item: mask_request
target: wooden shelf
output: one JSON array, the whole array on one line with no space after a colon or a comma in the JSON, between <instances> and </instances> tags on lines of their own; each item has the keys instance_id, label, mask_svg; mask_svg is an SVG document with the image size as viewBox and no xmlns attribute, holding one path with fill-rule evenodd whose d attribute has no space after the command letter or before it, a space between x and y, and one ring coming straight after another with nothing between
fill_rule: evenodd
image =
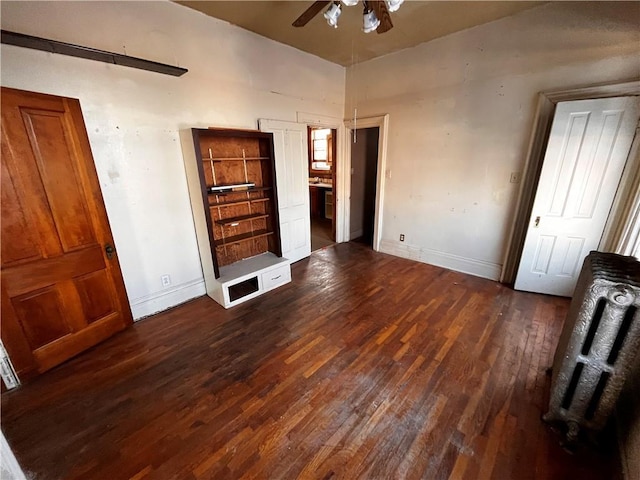
<instances>
[{"instance_id":1,"label":"wooden shelf","mask_svg":"<svg viewBox=\"0 0 640 480\"><path fill-rule=\"evenodd\" d=\"M282 256L275 177L275 158L272 134L258 131L226 129L191 129L194 145L195 171L188 171L190 178L190 188L199 188L202 196L204 211L204 221L207 225L201 225L198 243L209 241L211 257L203 260L206 281L207 275L220 279L220 269L253 257L269 253L278 258ZM213 284L219 286L217 279Z\"/></svg>"},{"instance_id":2,"label":"wooden shelf","mask_svg":"<svg viewBox=\"0 0 640 480\"><path fill-rule=\"evenodd\" d=\"M266 202L270 201L270 198L264 197L263 198L247 199L230 201L226 201L214 203L209 203L209 208L214 208L230 206L242 204L253 203L259 203Z\"/></svg>"},{"instance_id":3,"label":"wooden shelf","mask_svg":"<svg viewBox=\"0 0 640 480\"><path fill-rule=\"evenodd\" d=\"M217 185L213 185L206 188L209 194L229 193L238 192L245 192L256 188L255 183L251 182L244 183L224 184Z\"/></svg>"},{"instance_id":4,"label":"wooden shelf","mask_svg":"<svg viewBox=\"0 0 640 480\"><path fill-rule=\"evenodd\" d=\"M204 162L209 162L213 161L213 162L236 161L253 161L270 160L270 157L204 157L203 155L202 160Z\"/></svg>"},{"instance_id":5,"label":"wooden shelf","mask_svg":"<svg viewBox=\"0 0 640 480\"><path fill-rule=\"evenodd\" d=\"M215 241L215 246L217 247L239 243L271 235L273 235L274 231L262 230L251 232L238 235L221 239Z\"/></svg>"},{"instance_id":6,"label":"wooden shelf","mask_svg":"<svg viewBox=\"0 0 640 480\"><path fill-rule=\"evenodd\" d=\"M270 215L266 213L258 213L254 214L232 217L226 218L214 222L219 225L231 225L237 223L260 219L265 218Z\"/></svg>"},{"instance_id":7,"label":"wooden shelf","mask_svg":"<svg viewBox=\"0 0 640 480\"><path fill-rule=\"evenodd\" d=\"M227 191L219 192L208 192L208 195L221 195L238 194L256 192L271 190L273 188L271 187L254 187L244 190Z\"/></svg>"}]
</instances>

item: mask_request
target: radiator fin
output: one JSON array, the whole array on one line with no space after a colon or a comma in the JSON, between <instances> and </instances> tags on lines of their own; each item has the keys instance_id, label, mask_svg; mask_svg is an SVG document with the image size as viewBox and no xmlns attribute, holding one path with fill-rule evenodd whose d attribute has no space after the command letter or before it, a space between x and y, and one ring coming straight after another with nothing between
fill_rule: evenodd
<instances>
[{"instance_id":1,"label":"radiator fin","mask_svg":"<svg viewBox=\"0 0 640 480\"><path fill-rule=\"evenodd\" d=\"M634 305L630 305L626 311L623 319L606 362L610 365L613 365L616 361L630 328L637 309Z\"/></svg>"},{"instance_id":2,"label":"radiator fin","mask_svg":"<svg viewBox=\"0 0 640 480\"><path fill-rule=\"evenodd\" d=\"M592 317L590 326L581 351L582 355L588 355L592 345L602 317L606 304L606 298L600 298L597 303L596 308Z\"/></svg>"},{"instance_id":3,"label":"radiator fin","mask_svg":"<svg viewBox=\"0 0 640 480\"><path fill-rule=\"evenodd\" d=\"M601 375L591 398L588 404L587 409L585 413L585 418L588 420L592 420L596 412L601 399L602 395L605 390L607 383L611 374L609 372L603 371Z\"/></svg>"},{"instance_id":4,"label":"radiator fin","mask_svg":"<svg viewBox=\"0 0 640 480\"><path fill-rule=\"evenodd\" d=\"M574 371L567 389L563 398L562 404L562 408L566 410L570 408L572 401L584 367L584 363L578 362L575 367Z\"/></svg>"}]
</instances>

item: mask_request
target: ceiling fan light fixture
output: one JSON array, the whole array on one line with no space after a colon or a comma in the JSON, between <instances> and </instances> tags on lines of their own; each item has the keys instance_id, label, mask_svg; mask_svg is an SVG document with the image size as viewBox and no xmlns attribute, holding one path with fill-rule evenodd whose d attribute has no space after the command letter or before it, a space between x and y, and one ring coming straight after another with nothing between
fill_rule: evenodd
<instances>
[{"instance_id":1,"label":"ceiling fan light fixture","mask_svg":"<svg viewBox=\"0 0 640 480\"><path fill-rule=\"evenodd\" d=\"M341 7L339 2L333 2L329 7L324 13L323 15L329 25L335 28L337 28L338 19L341 13Z\"/></svg>"},{"instance_id":2,"label":"ceiling fan light fixture","mask_svg":"<svg viewBox=\"0 0 640 480\"><path fill-rule=\"evenodd\" d=\"M370 9L365 10L363 17L363 29L364 33L369 33L377 29L380 24L380 20L377 17L374 11Z\"/></svg>"},{"instance_id":3,"label":"ceiling fan light fixture","mask_svg":"<svg viewBox=\"0 0 640 480\"><path fill-rule=\"evenodd\" d=\"M358 2L360 0L342 0L342 3L346 6L355 6Z\"/></svg>"},{"instance_id":4,"label":"ceiling fan light fixture","mask_svg":"<svg viewBox=\"0 0 640 480\"><path fill-rule=\"evenodd\" d=\"M404 0L385 0L385 3L389 12L393 12L397 11L400 7Z\"/></svg>"}]
</instances>

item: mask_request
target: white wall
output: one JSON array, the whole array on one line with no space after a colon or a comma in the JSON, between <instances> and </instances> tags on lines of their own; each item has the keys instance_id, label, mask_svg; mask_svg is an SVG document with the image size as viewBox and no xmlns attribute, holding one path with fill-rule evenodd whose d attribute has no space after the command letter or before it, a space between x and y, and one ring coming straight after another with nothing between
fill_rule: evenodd
<instances>
[{"instance_id":1,"label":"white wall","mask_svg":"<svg viewBox=\"0 0 640 480\"><path fill-rule=\"evenodd\" d=\"M638 4L612 2L594 3L556 2L348 68L345 116L350 117L356 106L359 117L390 113L387 169L391 174L386 181L381 250L387 252L498 280L512 221L518 185L509 183L510 173L522 171L533 122L537 93L636 77L640 75L638 16L640 8ZM405 242L400 244L398 236L405 233Z\"/></svg>"},{"instance_id":2,"label":"white wall","mask_svg":"<svg viewBox=\"0 0 640 480\"><path fill-rule=\"evenodd\" d=\"M345 69L341 67L170 2L1 2L1 21L3 29L130 55L187 68L189 72L180 78L11 46L2 45L1 85L80 99L87 129L134 317L139 318L205 293L189 201L178 130L193 127L222 126L256 129L258 117L295 121L297 110L340 118L344 109ZM164 273L171 276L172 286L163 289L160 278Z\"/></svg>"}]
</instances>

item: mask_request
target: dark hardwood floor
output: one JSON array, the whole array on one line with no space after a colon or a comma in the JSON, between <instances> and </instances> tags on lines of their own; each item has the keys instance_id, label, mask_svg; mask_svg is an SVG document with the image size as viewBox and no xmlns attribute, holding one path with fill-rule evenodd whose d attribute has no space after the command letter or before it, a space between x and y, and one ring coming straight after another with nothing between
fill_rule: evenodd
<instances>
[{"instance_id":1,"label":"dark hardwood floor","mask_svg":"<svg viewBox=\"0 0 640 480\"><path fill-rule=\"evenodd\" d=\"M611 479L615 470L615 452L603 453L585 448L570 456L559 447L559 437L540 422L550 385L544 369L549 366L568 304L566 299L517 292L494 282L374 252L359 243L330 246L293 266L293 283L227 311L205 296L145 320L17 390L2 395L2 428L21 465L33 479L233 479L244 478L269 479Z\"/></svg>"},{"instance_id":2,"label":"dark hardwood floor","mask_svg":"<svg viewBox=\"0 0 640 480\"><path fill-rule=\"evenodd\" d=\"M333 239L332 230L332 220L315 216L311 216L310 220L311 226L311 250L315 251L319 249L327 247L335 243Z\"/></svg>"}]
</instances>

